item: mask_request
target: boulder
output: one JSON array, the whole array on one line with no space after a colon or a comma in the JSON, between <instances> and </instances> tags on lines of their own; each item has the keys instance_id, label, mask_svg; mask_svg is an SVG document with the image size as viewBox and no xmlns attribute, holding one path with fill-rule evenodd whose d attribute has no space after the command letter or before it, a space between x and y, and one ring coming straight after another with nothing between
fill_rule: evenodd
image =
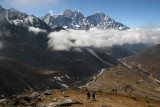
<instances>
[{"instance_id":1,"label":"boulder","mask_svg":"<svg viewBox=\"0 0 160 107\"><path fill-rule=\"evenodd\" d=\"M39 95L40 97L40 93L36 92L34 92L30 95L26 97L29 97L31 99L36 99Z\"/></svg>"},{"instance_id":2,"label":"boulder","mask_svg":"<svg viewBox=\"0 0 160 107\"><path fill-rule=\"evenodd\" d=\"M44 94L45 95L51 95L56 94L51 90L46 90Z\"/></svg>"},{"instance_id":3,"label":"boulder","mask_svg":"<svg viewBox=\"0 0 160 107\"><path fill-rule=\"evenodd\" d=\"M28 102L31 102L31 100L37 100L37 97L41 95L37 92L33 92L32 94L27 96L23 97L23 101L24 100Z\"/></svg>"},{"instance_id":4,"label":"boulder","mask_svg":"<svg viewBox=\"0 0 160 107\"><path fill-rule=\"evenodd\" d=\"M7 101L7 99L1 99L0 102L0 104L5 104Z\"/></svg>"},{"instance_id":5,"label":"boulder","mask_svg":"<svg viewBox=\"0 0 160 107\"><path fill-rule=\"evenodd\" d=\"M15 103L16 102L14 102L10 100L9 100L5 106L7 107L11 107L16 106Z\"/></svg>"}]
</instances>

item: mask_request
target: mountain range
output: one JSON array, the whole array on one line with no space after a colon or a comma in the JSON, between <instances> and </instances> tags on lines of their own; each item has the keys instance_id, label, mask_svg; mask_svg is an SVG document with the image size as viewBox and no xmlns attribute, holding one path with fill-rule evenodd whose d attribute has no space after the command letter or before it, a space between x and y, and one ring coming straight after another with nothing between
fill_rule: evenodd
<instances>
[{"instance_id":1,"label":"mountain range","mask_svg":"<svg viewBox=\"0 0 160 107\"><path fill-rule=\"evenodd\" d=\"M63 14L57 15L52 15L48 13L44 16L39 18L33 15L28 15L13 8L9 9L4 9L1 5L0 8L0 14L1 16L0 21L4 23L5 22L9 23L16 26L26 27L27 28L31 26L42 29L47 31L48 33L53 31L58 30L58 31L65 28L66 29L88 30L91 28L95 27L99 29L112 29L125 30L130 28L126 26L118 22L117 22L112 18L105 14L101 12L96 13L87 17L84 17L82 13L81 13L77 10L72 11L68 9L63 12ZM122 56L123 57L130 55L132 55L129 53L135 53L140 52L154 45L140 44L134 44L132 45L128 44L124 44L122 47L122 48L127 49L129 54L123 55ZM102 49L105 50L104 52L107 50L107 53L112 53L112 49ZM120 54L117 58L121 58L121 56ZM114 46L113 47L114 49Z\"/></svg>"},{"instance_id":2,"label":"mountain range","mask_svg":"<svg viewBox=\"0 0 160 107\"><path fill-rule=\"evenodd\" d=\"M48 31L49 31L53 28L61 26L68 29L70 28L71 29L88 30L91 28L95 27L99 29L112 29L110 28L121 30L125 30L130 28L126 26L118 22L117 22L112 18L105 14L101 12L96 13L87 17L83 17L85 16L77 10L73 11L67 9L62 13L64 14L56 15L52 15L48 13L45 16L38 18L33 15L28 15L25 13L19 11L13 8L9 9L4 9L1 5L0 7L0 11L3 12L3 16L5 16L9 23L16 25L23 26L32 26L47 30Z\"/></svg>"},{"instance_id":3,"label":"mountain range","mask_svg":"<svg viewBox=\"0 0 160 107\"><path fill-rule=\"evenodd\" d=\"M156 89L149 88L154 81L156 82L154 85L157 89L156 93L159 93L158 88L159 84L158 80L159 76L159 45L143 52L139 54L139 52L149 47L144 44L132 44L134 45L125 44L122 46L118 46L108 47L101 49L90 47L82 47L80 53L75 46L69 51L58 51L52 50L48 48L48 42L49 40L48 35L52 32L56 31L58 33L59 30L73 29L80 30L88 30L93 27L100 29L112 29L125 30L129 28L122 24L117 22L112 18L100 12L90 16L84 17L78 10L72 11L68 9L63 12L65 13L58 15L52 15L48 14L43 17L38 18L33 15L28 15L13 8L9 9L5 9L0 6L0 97L5 96L10 96L14 94L18 94L23 92L38 91L49 89L62 88L78 87L83 85L92 80L98 74L99 74L102 68L111 69L109 72L112 74L113 73L112 69L117 69L116 70L115 74L120 76L120 77L125 76L124 79L130 77L131 82L128 83L139 85L143 87L140 78L143 77L144 83L149 84L148 90L153 92ZM37 33L32 32L27 28L32 27L41 29L46 31ZM123 63L122 69L116 66ZM122 58L128 56L136 54L134 57ZM140 81L132 79L137 76ZM149 63L151 67L146 67ZM120 78L118 77L114 76L112 78ZM122 75L123 73L126 73L126 75ZM133 66L132 70L129 69ZM142 66L143 63L146 66ZM132 80L135 80L134 84ZM115 83L113 82L112 87ZM146 83L149 81L151 83Z\"/></svg>"},{"instance_id":4,"label":"mountain range","mask_svg":"<svg viewBox=\"0 0 160 107\"><path fill-rule=\"evenodd\" d=\"M49 14L49 13L44 16L40 18L42 20L52 28L59 26L62 26L68 29L85 30L89 30L89 29L94 27L100 29L110 29L114 28L112 29L125 30L130 28L126 26L118 22L117 22L112 18L107 15L103 14L105 13L99 12L98 12L92 15L85 17L84 16L79 10L76 10L72 11L69 9L66 10L62 13L64 14L54 15Z\"/></svg>"}]
</instances>

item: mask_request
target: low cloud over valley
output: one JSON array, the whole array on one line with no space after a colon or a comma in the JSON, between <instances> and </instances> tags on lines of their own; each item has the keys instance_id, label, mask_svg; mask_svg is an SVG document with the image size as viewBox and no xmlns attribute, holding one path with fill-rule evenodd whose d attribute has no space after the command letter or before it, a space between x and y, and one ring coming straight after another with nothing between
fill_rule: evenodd
<instances>
[{"instance_id":1,"label":"low cloud over valley","mask_svg":"<svg viewBox=\"0 0 160 107\"><path fill-rule=\"evenodd\" d=\"M144 43L145 44L156 44L160 43L160 28L146 28L132 29L121 31L113 29L106 30L102 30L93 28L88 31L82 30L71 30L73 29L66 30L62 30L59 32L53 32L48 35L49 40L48 43L49 48L50 48L53 50L64 50L68 51L73 47L94 47L98 48L105 47L110 47L114 45L122 45L127 43L132 44Z\"/></svg>"}]
</instances>

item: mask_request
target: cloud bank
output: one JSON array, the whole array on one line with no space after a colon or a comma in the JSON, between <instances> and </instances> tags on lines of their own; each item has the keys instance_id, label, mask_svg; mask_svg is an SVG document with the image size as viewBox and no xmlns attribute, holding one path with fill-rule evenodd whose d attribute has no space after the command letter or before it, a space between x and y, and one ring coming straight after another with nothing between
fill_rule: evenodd
<instances>
[{"instance_id":1,"label":"cloud bank","mask_svg":"<svg viewBox=\"0 0 160 107\"><path fill-rule=\"evenodd\" d=\"M132 29L121 31L113 29L107 30L102 30L93 28L88 31L80 30L73 30L69 29L68 31L64 30L62 30L59 32L53 32L48 35L49 40L48 43L48 47L52 49L53 50L64 50L68 51L69 50L73 47L79 48L84 47L94 47L98 48L105 47L110 47L114 45L122 45L127 43L130 44L144 43L145 44L156 44L160 43L160 28L146 28L136 29Z\"/></svg>"},{"instance_id":2,"label":"cloud bank","mask_svg":"<svg viewBox=\"0 0 160 107\"><path fill-rule=\"evenodd\" d=\"M47 31L39 28L37 28L30 26L32 27L28 27L28 31L31 32L36 33L34 34L38 34L40 32L45 32Z\"/></svg>"}]
</instances>

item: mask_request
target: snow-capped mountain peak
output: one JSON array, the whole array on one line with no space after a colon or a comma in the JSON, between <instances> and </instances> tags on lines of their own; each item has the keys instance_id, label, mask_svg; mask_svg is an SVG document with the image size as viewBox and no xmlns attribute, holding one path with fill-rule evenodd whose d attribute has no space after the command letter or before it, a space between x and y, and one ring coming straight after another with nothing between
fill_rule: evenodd
<instances>
[{"instance_id":1,"label":"snow-capped mountain peak","mask_svg":"<svg viewBox=\"0 0 160 107\"><path fill-rule=\"evenodd\" d=\"M98 12L94 14L87 17L83 17L85 16L78 10L71 11L70 9L66 9L63 13L64 14L56 15L52 15L54 16L49 15L42 17L41 16L41 21L42 20L52 28L59 26L62 26L66 28L74 29L87 30L94 27L100 29L107 29L114 28L120 30L130 29L128 27L118 22L117 22L112 18L107 15L106 15L102 12Z\"/></svg>"},{"instance_id":2,"label":"snow-capped mountain peak","mask_svg":"<svg viewBox=\"0 0 160 107\"><path fill-rule=\"evenodd\" d=\"M17 26L25 27L34 26L32 27L37 27L41 29L45 29L47 31L51 31L51 27L49 26L43 21L33 15L27 15L26 13L20 12L20 11L13 8L8 9L4 9L1 5L0 8L0 17L1 15L0 19L2 19L2 18L11 24L13 24Z\"/></svg>"},{"instance_id":3,"label":"snow-capped mountain peak","mask_svg":"<svg viewBox=\"0 0 160 107\"><path fill-rule=\"evenodd\" d=\"M73 13L70 9L66 9L63 14L63 16L68 18L71 17L72 17Z\"/></svg>"}]
</instances>

